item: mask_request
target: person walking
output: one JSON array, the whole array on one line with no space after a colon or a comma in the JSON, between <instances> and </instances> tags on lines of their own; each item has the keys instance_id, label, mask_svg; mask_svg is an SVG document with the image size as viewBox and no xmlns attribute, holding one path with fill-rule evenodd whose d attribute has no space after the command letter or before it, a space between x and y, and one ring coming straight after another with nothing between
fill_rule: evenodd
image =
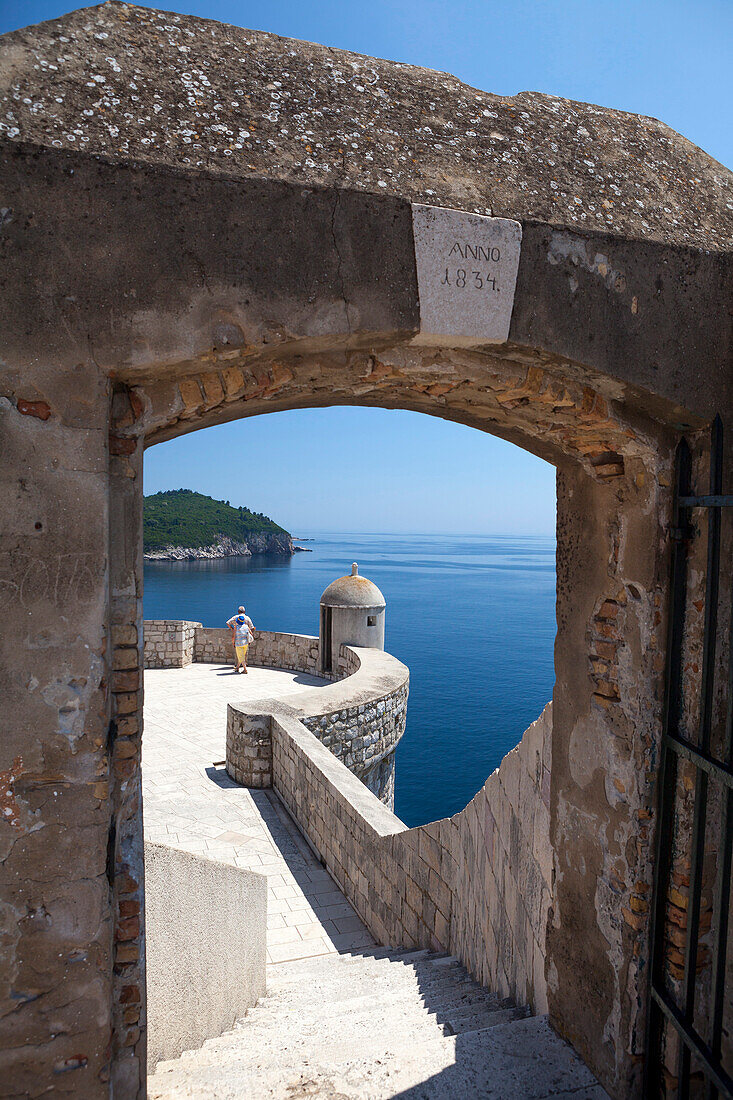
<instances>
[{"instance_id":1,"label":"person walking","mask_svg":"<svg viewBox=\"0 0 733 1100\"><path fill-rule=\"evenodd\" d=\"M233 630L236 659L236 672L247 674L248 670L246 661L248 647L254 636L255 628L251 618L246 614L244 606L240 606L237 614L228 620L226 625Z\"/></svg>"}]
</instances>

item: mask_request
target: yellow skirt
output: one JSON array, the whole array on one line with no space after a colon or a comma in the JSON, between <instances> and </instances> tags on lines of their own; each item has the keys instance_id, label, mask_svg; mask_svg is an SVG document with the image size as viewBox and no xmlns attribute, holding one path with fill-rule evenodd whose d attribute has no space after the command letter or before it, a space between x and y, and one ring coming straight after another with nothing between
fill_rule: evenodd
<instances>
[{"instance_id":1,"label":"yellow skirt","mask_svg":"<svg viewBox=\"0 0 733 1100\"><path fill-rule=\"evenodd\" d=\"M236 645L235 648L238 666L240 664L246 664L246 659L248 648L248 644L246 645Z\"/></svg>"}]
</instances>

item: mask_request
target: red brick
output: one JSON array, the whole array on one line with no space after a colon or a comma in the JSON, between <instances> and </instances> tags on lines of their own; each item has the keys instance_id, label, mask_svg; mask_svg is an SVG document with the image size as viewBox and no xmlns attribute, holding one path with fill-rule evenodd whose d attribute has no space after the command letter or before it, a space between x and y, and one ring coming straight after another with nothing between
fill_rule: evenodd
<instances>
[{"instance_id":1,"label":"red brick","mask_svg":"<svg viewBox=\"0 0 733 1100\"><path fill-rule=\"evenodd\" d=\"M131 693L117 693L114 697L114 708L116 716L134 714L138 708L138 696L136 691Z\"/></svg>"},{"instance_id":2,"label":"red brick","mask_svg":"<svg viewBox=\"0 0 733 1100\"><path fill-rule=\"evenodd\" d=\"M115 932L115 939L118 941L136 940L140 933L140 922L139 917L129 917L118 922Z\"/></svg>"},{"instance_id":3,"label":"red brick","mask_svg":"<svg viewBox=\"0 0 733 1100\"><path fill-rule=\"evenodd\" d=\"M46 402L42 401L31 402L24 399L18 399L17 406L18 411L24 415L29 415L45 421L50 417L51 412L50 407Z\"/></svg>"},{"instance_id":4,"label":"red brick","mask_svg":"<svg viewBox=\"0 0 733 1100\"><path fill-rule=\"evenodd\" d=\"M123 693L136 692L139 688L139 673L136 669L132 671L114 671L112 677L112 690L116 693L122 692Z\"/></svg>"},{"instance_id":5,"label":"red brick","mask_svg":"<svg viewBox=\"0 0 733 1100\"><path fill-rule=\"evenodd\" d=\"M139 419L143 412L143 403L138 393L134 390L129 390L129 399L134 418Z\"/></svg>"},{"instance_id":6,"label":"red brick","mask_svg":"<svg viewBox=\"0 0 733 1100\"><path fill-rule=\"evenodd\" d=\"M121 942L116 945L115 952L115 966L125 965L124 964L137 962L139 959L139 947L137 943L133 942Z\"/></svg>"}]
</instances>

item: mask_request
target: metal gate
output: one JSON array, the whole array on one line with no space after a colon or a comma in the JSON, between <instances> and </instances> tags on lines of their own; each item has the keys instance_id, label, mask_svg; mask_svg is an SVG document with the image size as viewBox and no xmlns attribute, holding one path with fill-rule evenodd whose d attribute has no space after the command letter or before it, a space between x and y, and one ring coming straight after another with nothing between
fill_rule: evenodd
<instances>
[{"instance_id":1,"label":"metal gate","mask_svg":"<svg viewBox=\"0 0 733 1100\"><path fill-rule=\"evenodd\" d=\"M721 524L724 509L733 508L733 495L722 495L723 424L716 416L711 433L709 493L699 496L692 491L692 454L685 438L678 445L672 533L673 543L665 692L659 784L658 824L652 909L649 1005L644 1096L656 1098L674 1092L682 1100L692 1095L733 1100L733 1078L722 1064L726 965L733 843L733 607L731 617L730 657L726 685L715 682L721 559ZM679 775L680 759L693 765L691 823L686 928L684 932L683 964L673 980L669 976L667 918L673 871L676 815L680 812ZM691 725L685 705L690 689L689 677L683 680L685 621L688 604L688 561L694 532L692 519L707 520L707 565L705 581L704 625L696 733L684 727ZM716 861L712 906L709 986L700 998L698 979L704 863L713 848ZM725 692L725 718L719 721L721 690ZM664 1073L665 1042L670 1040L666 1069ZM731 562L724 563L729 576ZM674 1070L668 1066L672 1053Z\"/></svg>"}]
</instances>

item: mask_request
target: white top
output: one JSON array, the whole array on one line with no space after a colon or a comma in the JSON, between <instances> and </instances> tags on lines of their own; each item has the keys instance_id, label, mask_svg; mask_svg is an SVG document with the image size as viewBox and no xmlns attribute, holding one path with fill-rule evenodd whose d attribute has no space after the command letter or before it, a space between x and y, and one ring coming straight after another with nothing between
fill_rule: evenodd
<instances>
[{"instance_id":1,"label":"white top","mask_svg":"<svg viewBox=\"0 0 733 1100\"><path fill-rule=\"evenodd\" d=\"M248 615L240 613L228 620L226 625L231 628L235 628L235 645L245 645L250 642L254 628L253 622Z\"/></svg>"}]
</instances>

